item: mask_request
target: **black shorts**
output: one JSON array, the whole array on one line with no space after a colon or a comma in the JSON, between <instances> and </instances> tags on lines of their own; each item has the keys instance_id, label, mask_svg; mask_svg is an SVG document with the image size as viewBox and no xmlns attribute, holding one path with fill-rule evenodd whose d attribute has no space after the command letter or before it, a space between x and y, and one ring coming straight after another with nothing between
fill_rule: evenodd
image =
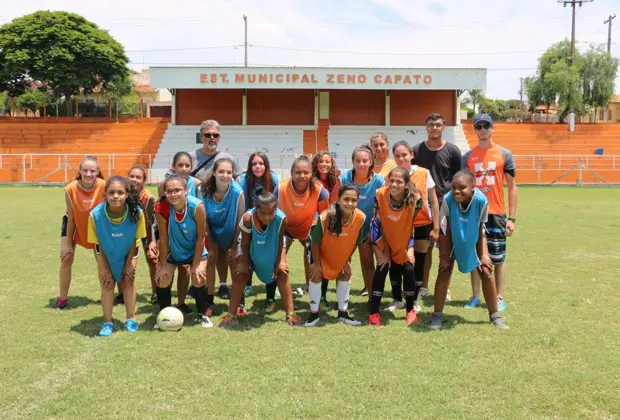
<instances>
[{"instance_id":1,"label":"black shorts","mask_svg":"<svg viewBox=\"0 0 620 420\"><path fill-rule=\"evenodd\" d=\"M487 242L487 246L490 258L494 264L501 264L505 261L506 251L506 224L507 220L505 214L497 215L489 214L487 222L485 224Z\"/></svg>"},{"instance_id":2,"label":"black shorts","mask_svg":"<svg viewBox=\"0 0 620 420\"><path fill-rule=\"evenodd\" d=\"M427 241L430 239L430 231L431 233L433 227L432 222L431 224L415 227L414 228L414 240Z\"/></svg>"}]
</instances>

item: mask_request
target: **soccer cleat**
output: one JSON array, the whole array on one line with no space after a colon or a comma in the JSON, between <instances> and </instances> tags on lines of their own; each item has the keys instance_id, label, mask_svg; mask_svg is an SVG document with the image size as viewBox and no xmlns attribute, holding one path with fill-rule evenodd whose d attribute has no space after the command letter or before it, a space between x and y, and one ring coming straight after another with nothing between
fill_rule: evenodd
<instances>
[{"instance_id":1,"label":"soccer cleat","mask_svg":"<svg viewBox=\"0 0 620 420\"><path fill-rule=\"evenodd\" d=\"M158 299L156 294L153 294L151 297L151 304L154 305L158 303Z\"/></svg>"},{"instance_id":2,"label":"soccer cleat","mask_svg":"<svg viewBox=\"0 0 620 420\"><path fill-rule=\"evenodd\" d=\"M192 285L188 288L187 295L187 296L195 299L195 290L196 290L194 286Z\"/></svg>"},{"instance_id":3,"label":"soccer cleat","mask_svg":"<svg viewBox=\"0 0 620 420\"><path fill-rule=\"evenodd\" d=\"M128 332L131 333L135 332L139 330L139 326L135 319L129 319L125 322L125 326Z\"/></svg>"},{"instance_id":4,"label":"soccer cleat","mask_svg":"<svg viewBox=\"0 0 620 420\"><path fill-rule=\"evenodd\" d=\"M468 301L464 306L464 308L470 309L475 308L480 306L481 302L479 297L475 296L471 296Z\"/></svg>"},{"instance_id":5,"label":"soccer cleat","mask_svg":"<svg viewBox=\"0 0 620 420\"><path fill-rule=\"evenodd\" d=\"M247 297L252 296L253 292L253 287L249 285L244 287L244 296Z\"/></svg>"},{"instance_id":6,"label":"soccer cleat","mask_svg":"<svg viewBox=\"0 0 620 420\"><path fill-rule=\"evenodd\" d=\"M69 303L68 298L66 297L58 297L55 304L54 308L58 310L66 309Z\"/></svg>"},{"instance_id":7,"label":"soccer cleat","mask_svg":"<svg viewBox=\"0 0 620 420\"><path fill-rule=\"evenodd\" d=\"M320 311L329 312L331 308L330 309L329 303L326 298L321 298L319 307Z\"/></svg>"},{"instance_id":8,"label":"soccer cleat","mask_svg":"<svg viewBox=\"0 0 620 420\"><path fill-rule=\"evenodd\" d=\"M228 286L225 284L220 284L218 291L218 296L222 299L229 299L230 295Z\"/></svg>"},{"instance_id":9,"label":"soccer cleat","mask_svg":"<svg viewBox=\"0 0 620 420\"><path fill-rule=\"evenodd\" d=\"M414 306L413 308L416 312L416 313L421 311L422 309L418 301L419 300L415 300L414 302Z\"/></svg>"},{"instance_id":10,"label":"soccer cleat","mask_svg":"<svg viewBox=\"0 0 620 420\"><path fill-rule=\"evenodd\" d=\"M307 320L304 324L305 327L313 327L317 325L320 321L320 317L319 312L312 312Z\"/></svg>"},{"instance_id":11,"label":"soccer cleat","mask_svg":"<svg viewBox=\"0 0 620 420\"><path fill-rule=\"evenodd\" d=\"M203 328L212 328L213 326L213 324L209 316L206 315L206 311L205 310L205 314L201 315L198 319L198 320Z\"/></svg>"},{"instance_id":12,"label":"soccer cleat","mask_svg":"<svg viewBox=\"0 0 620 420\"><path fill-rule=\"evenodd\" d=\"M99 332L99 336L106 337L111 336L113 332L113 323L111 322L105 322L101 327Z\"/></svg>"},{"instance_id":13,"label":"soccer cleat","mask_svg":"<svg viewBox=\"0 0 620 420\"><path fill-rule=\"evenodd\" d=\"M424 287L422 287L419 292L418 295L418 299L423 299L423 298L428 296L429 294L429 289Z\"/></svg>"},{"instance_id":14,"label":"soccer cleat","mask_svg":"<svg viewBox=\"0 0 620 420\"><path fill-rule=\"evenodd\" d=\"M187 304L183 303L183 304L176 305L177 309L178 309L184 314L189 314L193 312L189 306Z\"/></svg>"},{"instance_id":15,"label":"soccer cleat","mask_svg":"<svg viewBox=\"0 0 620 420\"><path fill-rule=\"evenodd\" d=\"M286 321L288 325L293 326L301 326L302 324L301 318L297 315L293 313L294 314L287 314L286 317Z\"/></svg>"},{"instance_id":16,"label":"soccer cleat","mask_svg":"<svg viewBox=\"0 0 620 420\"><path fill-rule=\"evenodd\" d=\"M501 312L505 312L506 310L506 306L505 302L503 298L498 298L498 310Z\"/></svg>"},{"instance_id":17,"label":"soccer cleat","mask_svg":"<svg viewBox=\"0 0 620 420\"><path fill-rule=\"evenodd\" d=\"M124 303L124 295L121 293L120 293L115 297L114 301L114 305L123 305Z\"/></svg>"},{"instance_id":18,"label":"soccer cleat","mask_svg":"<svg viewBox=\"0 0 620 420\"><path fill-rule=\"evenodd\" d=\"M265 314L269 314L274 312L276 308L276 304L275 300L271 299L267 299L264 305L264 310Z\"/></svg>"},{"instance_id":19,"label":"soccer cleat","mask_svg":"<svg viewBox=\"0 0 620 420\"><path fill-rule=\"evenodd\" d=\"M431 330L438 330L443 328L443 313L439 312L433 312L431 318L427 324L427 328Z\"/></svg>"},{"instance_id":20,"label":"soccer cleat","mask_svg":"<svg viewBox=\"0 0 620 420\"><path fill-rule=\"evenodd\" d=\"M215 306L212 304L207 304L205 311L205 315L208 317L209 317L213 316L214 312L214 310Z\"/></svg>"},{"instance_id":21,"label":"soccer cleat","mask_svg":"<svg viewBox=\"0 0 620 420\"><path fill-rule=\"evenodd\" d=\"M237 324L237 318L233 316L230 314L225 314L222 318L219 325L220 328L227 328Z\"/></svg>"},{"instance_id":22,"label":"soccer cleat","mask_svg":"<svg viewBox=\"0 0 620 420\"><path fill-rule=\"evenodd\" d=\"M416 311L413 309L407 313L406 316L406 321L407 325L418 324L420 324L420 320L417 317Z\"/></svg>"},{"instance_id":23,"label":"soccer cleat","mask_svg":"<svg viewBox=\"0 0 620 420\"><path fill-rule=\"evenodd\" d=\"M447 291L445 302L448 303L452 302L451 301L451 292L449 288Z\"/></svg>"},{"instance_id":24,"label":"soccer cleat","mask_svg":"<svg viewBox=\"0 0 620 420\"><path fill-rule=\"evenodd\" d=\"M490 321L495 327L502 329L509 329L509 328L504 322L499 311L494 313L489 313Z\"/></svg>"},{"instance_id":25,"label":"soccer cleat","mask_svg":"<svg viewBox=\"0 0 620 420\"><path fill-rule=\"evenodd\" d=\"M384 311L394 312L399 309L405 309L405 303L402 301L400 301L394 300L390 305L384 308Z\"/></svg>"},{"instance_id":26,"label":"soccer cleat","mask_svg":"<svg viewBox=\"0 0 620 420\"><path fill-rule=\"evenodd\" d=\"M337 321L345 324L351 326L358 326L362 324L360 321L353 318L349 315L347 311L339 311L338 318L337 316Z\"/></svg>"},{"instance_id":27,"label":"soccer cleat","mask_svg":"<svg viewBox=\"0 0 620 420\"><path fill-rule=\"evenodd\" d=\"M380 313L372 313L374 314L370 314L368 320L368 325L377 326L381 326L381 318L379 314Z\"/></svg>"},{"instance_id":28,"label":"soccer cleat","mask_svg":"<svg viewBox=\"0 0 620 420\"><path fill-rule=\"evenodd\" d=\"M241 304L240 304L236 312L237 317L244 317L248 315L247 311L246 310L245 305Z\"/></svg>"}]
</instances>

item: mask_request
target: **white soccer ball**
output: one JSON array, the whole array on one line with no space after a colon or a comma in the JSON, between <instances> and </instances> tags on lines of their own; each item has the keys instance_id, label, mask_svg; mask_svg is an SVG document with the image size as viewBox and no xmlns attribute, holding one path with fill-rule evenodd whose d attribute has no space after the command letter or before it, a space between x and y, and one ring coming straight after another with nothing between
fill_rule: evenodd
<instances>
[{"instance_id":1,"label":"white soccer ball","mask_svg":"<svg viewBox=\"0 0 620 420\"><path fill-rule=\"evenodd\" d=\"M182 327L184 322L184 317L182 312L178 308L170 306L171 307L167 307L160 311L157 317L157 325L159 330L173 332L179 331Z\"/></svg>"}]
</instances>

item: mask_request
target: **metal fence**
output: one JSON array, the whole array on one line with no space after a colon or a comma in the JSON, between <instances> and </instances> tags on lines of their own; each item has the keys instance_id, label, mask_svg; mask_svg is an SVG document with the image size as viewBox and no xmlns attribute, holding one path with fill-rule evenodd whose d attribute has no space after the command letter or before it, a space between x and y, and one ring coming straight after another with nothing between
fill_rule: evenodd
<instances>
[{"instance_id":1,"label":"metal fence","mask_svg":"<svg viewBox=\"0 0 620 420\"><path fill-rule=\"evenodd\" d=\"M620 184L620 155L515 155L517 166L517 182L521 184L549 185L560 184L567 185ZM75 177L83 154L0 154L0 184L30 184L41 185L66 183ZM163 177L163 173L171 166L172 155L162 156L166 160L165 164L158 163L159 169L152 169L155 161L155 154L99 154L100 165L105 178L114 175L126 175L129 168L136 165L148 168L148 183L157 182ZM289 177L292 162L299 154L281 153L267 154L271 164L271 169L283 179ZM350 156L335 156L340 170L348 170L351 166ZM232 155L242 169L247 168L249 155ZM158 159L163 158L159 154Z\"/></svg>"}]
</instances>

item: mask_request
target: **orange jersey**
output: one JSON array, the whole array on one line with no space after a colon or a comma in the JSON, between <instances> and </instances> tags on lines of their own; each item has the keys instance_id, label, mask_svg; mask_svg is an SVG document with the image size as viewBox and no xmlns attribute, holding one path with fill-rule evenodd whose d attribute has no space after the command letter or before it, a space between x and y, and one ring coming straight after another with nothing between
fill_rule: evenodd
<instances>
[{"instance_id":1,"label":"orange jersey","mask_svg":"<svg viewBox=\"0 0 620 420\"><path fill-rule=\"evenodd\" d=\"M327 217L328 211L322 212L319 219L314 223L317 224L320 222L322 230L322 236L320 239L320 260L322 273L324 278L330 280L336 279L340 274L356 247L360 241L360 235L362 231L366 217L364 213L359 209L355 209L350 222L342 226L342 232L338 236L327 231ZM312 238L312 243L315 243L316 238L313 229Z\"/></svg>"},{"instance_id":2,"label":"orange jersey","mask_svg":"<svg viewBox=\"0 0 620 420\"><path fill-rule=\"evenodd\" d=\"M90 191L85 191L79 184L77 180L69 182L65 187L65 193L70 199L74 217L75 231L73 241L87 249L91 249L95 246L87 241L88 221L91 210L104 201L105 181L97 177L95 185Z\"/></svg>"},{"instance_id":3,"label":"orange jersey","mask_svg":"<svg viewBox=\"0 0 620 420\"><path fill-rule=\"evenodd\" d=\"M373 167L373 171L378 174L384 178L386 178L392 169L396 168L398 166L397 165L394 160L387 160L383 165L378 167L376 166Z\"/></svg>"},{"instance_id":4,"label":"orange jersey","mask_svg":"<svg viewBox=\"0 0 620 420\"><path fill-rule=\"evenodd\" d=\"M463 167L468 169L475 175L475 186L483 192L489 201L488 214L506 214L503 184L506 178L505 175L509 174L514 177L516 168L514 158L510 151L498 145L494 145L487 149L475 148L466 153L463 157Z\"/></svg>"},{"instance_id":5,"label":"orange jersey","mask_svg":"<svg viewBox=\"0 0 620 420\"><path fill-rule=\"evenodd\" d=\"M391 260L398 264L402 264L408 261L408 257L406 252L410 240L413 234L415 206L406 205L398 210L394 209L390 203L389 192L389 187L383 187L377 190L376 198L378 207L377 212L381 228L381 236L377 242L378 246L383 249L383 244L387 243L390 248L391 254Z\"/></svg>"},{"instance_id":6,"label":"orange jersey","mask_svg":"<svg viewBox=\"0 0 620 420\"><path fill-rule=\"evenodd\" d=\"M416 187L421 195L423 204L422 208L415 217L414 224L415 227L424 226L431 224L432 220L429 207L428 194L428 179L430 175L428 170L419 166L414 166L410 175L410 180Z\"/></svg>"},{"instance_id":7,"label":"orange jersey","mask_svg":"<svg viewBox=\"0 0 620 420\"><path fill-rule=\"evenodd\" d=\"M291 178L280 182L273 194L278 198L278 206L285 214L287 218L287 233L294 239L305 240L307 237L313 222L317 214L327 209L329 205L329 194L320 181L314 180L314 190L312 193L309 186L302 195L295 192L292 183Z\"/></svg>"}]
</instances>

